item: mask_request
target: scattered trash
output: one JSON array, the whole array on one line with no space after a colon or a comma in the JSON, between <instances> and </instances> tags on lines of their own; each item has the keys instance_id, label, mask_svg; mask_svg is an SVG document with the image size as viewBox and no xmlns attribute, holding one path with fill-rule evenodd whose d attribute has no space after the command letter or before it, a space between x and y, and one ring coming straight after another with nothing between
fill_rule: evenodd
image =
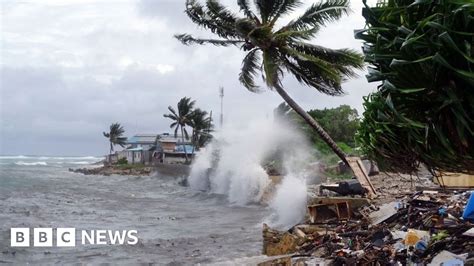
<instances>
[{"instance_id":1,"label":"scattered trash","mask_svg":"<svg viewBox=\"0 0 474 266\"><path fill-rule=\"evenodd\" d=\"M341 196L356 195L365 195L367 190L363 188L359 181L354 179L354 180L345 181L334 183L336 184L321 185L320 187L321 191L325 189L331 191L335 192L341 195Z\"/></svg>"},{"instance_id":2,"label":"scattered trash","mask_svg":"<svg viewBox=\"0 0 474 266\"><path fill-rule=\"evenodd\" d=\"M471 194L464 210L463 217L463 219L473 222L474 222L474 193L471 193Z\"/></svg>"},{"instance_id":3,"label":"scattered trash","mask_svg":"<svg viewBox=\"0 0 474 266\"><path fill-rule=\"evenodd\" d=\"M443 191L425 190L409 194L404 193L394 201L378 206L367 204L358 204L357 209L353 206L358 198L319 198L310 200L307 219L304 223L295 226L287 231L280 231L272 229L265 225L263 234L264 244L264 254L271 256L286 255L291 258L291 265L307 265L311 259L320 259L329 265L464 265L474 253L474 229L469 216L474 214L474 197L467 193L462 193L454 191ZM295 264L297 258L305 263Z\"/></svg>"}]
</instances>

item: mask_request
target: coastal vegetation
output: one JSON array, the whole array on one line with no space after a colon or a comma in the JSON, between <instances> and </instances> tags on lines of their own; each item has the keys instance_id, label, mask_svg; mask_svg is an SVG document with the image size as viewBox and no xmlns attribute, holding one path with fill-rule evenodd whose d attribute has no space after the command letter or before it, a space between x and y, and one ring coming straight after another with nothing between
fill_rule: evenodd
<instances>
[{"instance_id":1,"label":"coastal vegetation","mask_svg":"<svg viewBox=\"0 0 474 266\"><path fill-rule=\"evenodd\" d=\"M210 116L207 111L195 107L196 102L188 97L184 97L178 102L176 111L171 105L167 108L171 112L163 116L174 121L170 124L170 128L174 128L174 136L178 137L178 130L181 130L182 143L185 155L186 162L189 162L187 150L185 144L185 139L187 140L191 139L192 146L198 148L203 146L212 139L211 131L213 127L211 114ZM192 127L192 132L191 137L187 130L186 126Z\"/></svg>"},{"instance_id":2,"label":"coastal vegetation","mask_svg":"<svg viewBox=\"0 0 474 266\"><path fill-rule=\"evenodd\" d=\"M112 154L114 150L114 146L117 145L124 147L126 143L126 137L124 137L124 135L125 131L122 125L118 123L114 123L110 125L109 132L103 132L104 137L105 137L109 140L110 146L110 154Z\"/></svg>"},{"instance_id":3,"label":"coastal vegetation","mask_svg":"<svg viewBox=\"0 0 474 266\"><path fill-rule=\"evenodd\" d=\"M349 13L349 0L331 0L319 2L311 5L301 16L278 28L276 23L284 16L292 13L303 2L298 0L277 0L273 1L255 0L254 9L250 5L250 0L237 0L243 18L238 16L215 0L207 0L204 5L195 0L187 0L185 12L194 23L210 31L219 37L218 39L208 39L196 38L188 34L175 35L184 45L199 44L210 44L218 46L237 46L247 53L243 60L239 80L249 91L256 92L262 90L254 80L260 71L267 88L276 91L295 112L312 128L340 159L347 163L345 153L315 119L298 105L290 96L283 87L282 82L285 72L293 76L301 83L313 88L322 93L330 95L340 95L344 92L340 86L345 77L355 77L355 70L363 68L363 57L358 52L348 49L331 49L309 43L316 35L321 28Z\"/></svg>"},{"instance_id":4,"label":"coastal vegetation","mask_svg":"<svg viewBox=\"0 0 474 266\"><path fill-rule=\"evenodd\" d=\"M313 109L306 112L320 123L320 124L346 154L354 155L358 155L355 137L359 124L359 119L357 110L347 105L341 105L335 108ZM299 116L285 103L281 103L278 107L274 109L274 114L276 119L283 120L290 123L295 127L301 130L312 144L317 152L320 160L327 165L333 165L337 163L339 159L319 136L317 133L316 135L310 126Z\"/></svg>"},{"instance_id":5,"label":"coastal vegetation","mask_svg":"<svg viewBox=\"0 0 474 266\"><path fill-rule=\"evenodd\" d=\"M356 38L364 41L364 51L366 60L370 65L367 77L370 82L382 82L377 91L365 98L365 110L357 136L357 140L366 154L384 168L395 171L412 173L417 171L421 162L434 173L441 171L474 172L474 59L473 55L474 25L474 5L472 1L429 1L391 0L379 4L375 7L369 7L364 0L365 7L363 13L367 26L365 30L356 31Z\"/></svg>"},{"instance_id":6,"label":"coastal vegetation","mask_svg":"<svg viewBox=\"0 0 474 266\"><path fill-rule=\"evenodd\" d=\"M189 135L187 131L186 126L192 126L192 119L195 102L188 97L184 97L178 102L177 107L177 111L171 106L167 107L170 112L169 114L164 114L164 117L171 119L173 121L170 125L170 128L174 128L174 136L177 137L179 129L181 131L182 143L184 151L185 157L186 162L190 161L189 160L185 144L185 139L187 140L189 139Z\"/></svg>"}]
</instances>

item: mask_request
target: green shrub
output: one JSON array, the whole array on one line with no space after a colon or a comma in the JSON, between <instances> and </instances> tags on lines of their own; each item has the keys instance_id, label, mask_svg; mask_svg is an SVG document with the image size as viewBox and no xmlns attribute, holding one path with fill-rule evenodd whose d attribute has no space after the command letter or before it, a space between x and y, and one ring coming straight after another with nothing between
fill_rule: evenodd
<instances>
[{"instance_id":1,"label":"green shrub","mask_svg":"<svg viewBox=\"0 0 474 266\"><path fill-rule=\"evenodd\" d=\"M118 165L127 165L128 163L127 159L125 158L120 158L117 162Z\"/></svg>"},{"instance_id":2,"label":"green shrub","mask_svg":"<svg viewBox=\"0 0 474 266\"><path fill-rule=\"evenodd\" d=\"M390 0L380 3L375 7L366 6L363 11L367 26L364 30L356 31L356 38L364 41L363 51L369 64L367 79L371 82L382 82L377 91L365 98L363 118L356 139L363 152L385 169L411 173L416 172L420 163L425 164L431 172L444 171L452 171L463 172L474 171L474 7L474 3L470 1L436 0Z\"/></svg>"}]
</instances>

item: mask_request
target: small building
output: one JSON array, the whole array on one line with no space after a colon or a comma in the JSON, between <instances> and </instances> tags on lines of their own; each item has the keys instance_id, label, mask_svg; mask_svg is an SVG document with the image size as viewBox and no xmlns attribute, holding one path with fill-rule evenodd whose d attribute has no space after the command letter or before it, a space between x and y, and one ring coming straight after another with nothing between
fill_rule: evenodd
<instances>
[{"instance_id":1,"label":"small building","mask_svg":"<svg viewBox=\"0 0 474 266\"><path fill-rule=\"evenodd\" d=\"M147 164L145 165L164 163L177 163L182 162L185 157L185 153L187 153L189 159L195 153L195 149L190 140L185 140L183 143L183 138L179 135L175 137L175 136L168 133L163 134L138 134L126 140L127 147L123 151L116 152L116 156L113 156L113 161L119 160L122 158L126 158L129 164Z\"/></svg>"},{"instance_id":2,"label":"small building","mask_svg":"<svg viewBox=\"0 0 474 266\"><path fill-rule=\"evenodd\" d=\"M127 149L134 148L143 148L143 150L148 150L154 146L155 146L157 139L158 134L137 134L132 137L127 139L126 144L128 145Z\"/></svg>"}]
</instances>

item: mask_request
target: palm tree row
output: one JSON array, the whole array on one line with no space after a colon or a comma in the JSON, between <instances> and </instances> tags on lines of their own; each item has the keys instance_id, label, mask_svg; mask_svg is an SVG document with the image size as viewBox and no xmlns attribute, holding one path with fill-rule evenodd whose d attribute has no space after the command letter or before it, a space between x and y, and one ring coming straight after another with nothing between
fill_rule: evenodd
<instances>
[{"instance_id":1,"label":"palm tree row","mask_svg":"<svg viewBox=\"0 0 474 266\"><path fill-rule=\"evenodd\" d=\"M181 131L181 140L185 156L186 162L189 162L188 155L185 143L185 139L187 140L191 139L191 141L195 147L202 147L210 138L210 131L212 128L212 118L207 112L198 108L194 108L195 104L195 101L188 97L184 97L178 102L176 111L171 105L167 108L171 112L163 116L174 121L170 124L170 128L174 128L174 133L175 139L178 135L178 131ZM186 128L187 125L193 129L191 136L189 134Z\"/></svg>"},{"instance_id":2,"label":"palm tree row","mask_svg":"<svg viewBox=\"0 0 474 266\"><path fill-rule=\"evenodd\" d=\"M345 78L355 76L355 70L363 68L363 56L357 52L349 49L331 49L309 43L316 35L321 28L349 13L349 0L329 0L313 4L300 16L281 27L277 27L277 21L284 16L290 14L303 3L299 0L254 0L255 6L251 7L249 0L236 0L243 16L239 17L216 0L207 0L202 4L196 0L186 0L186 13L193 22L217 35L219 39L206 39L196 38L188 34L175 35L184 45L197 44L210 44L218 46L236 46L247 52L243 60L239 80L249 91L256 92L260 90L254 79L260 71L267 87L271 90L275 90L295 112L307 122L343 161L347 163L346 156L343 152L320 125L292 99L283 87L282 82L285 71L295 77L299 82L327 95L339 95L343 93L341 85Z\"/></svg>"}]
</instances>

